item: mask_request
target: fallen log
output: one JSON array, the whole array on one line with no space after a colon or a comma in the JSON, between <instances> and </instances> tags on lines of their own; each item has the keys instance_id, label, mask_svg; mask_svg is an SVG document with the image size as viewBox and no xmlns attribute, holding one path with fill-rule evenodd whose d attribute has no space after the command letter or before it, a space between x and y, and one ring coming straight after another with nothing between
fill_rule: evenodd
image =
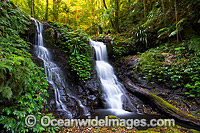
<instances>
[{"instance_id":1,"label":"fallen log","mask_svg":"<svg viewBox=\"0 0 200 133\"><path fill-rule=\"evenodd\" d=\"M184 112L172 105L158 96L152 93L146 89L137 86L128 78L127 77L124 81L124 86L126 87L127 91L133 94L142 100L141 97L143 97L143 99L148 100L148 104L149 102L152 107L152 105L165 114L183 122L186 124L188 124L196 127L200 127L200 118Z\"/></svg>"}]
</instances>

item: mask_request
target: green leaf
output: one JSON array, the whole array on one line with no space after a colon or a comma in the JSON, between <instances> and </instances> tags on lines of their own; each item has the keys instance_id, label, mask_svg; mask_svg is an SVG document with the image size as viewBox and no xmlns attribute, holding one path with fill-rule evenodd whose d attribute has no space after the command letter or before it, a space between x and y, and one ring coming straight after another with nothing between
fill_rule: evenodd
<instances>
[{"instance_id":1,"label":"green leaf","mask_svg":"<svg viewBox=\"0 0 200 133\"><path fill-rule=\"evenodd\" d=\"M165 27L161 29L157 32L161 32L166 30L168 28Z\"/></svg>"},{"instance_id":2,"label":"green leaf","mask_svg":"<svg viewBox=\"0 0 200 133\"><path fill-rule=\"evenodd\" d=\"M3 87L2 93L3 95L3 97L5 97L9 99L11 98L13 94L11 88L7 86L8 87Z\"/></svg>"},{"instance_id":3,"label":"green leaf","mask_svg":"<svg viewBox=\"0 0 200 133\"><path fill-rule=\"evenodd\" d=\"M185 92L186 95L191 94L189 92Z\"/></svg>"},{"instance_id":4,"label":"green leaf","mask_svg":"<svg viewBox=\"0 0 200 133\"><path fill-rule=\"evenodd\" d=\"M8 116L11 112L11 110L9 108L6 108L5 110Z\"/></svg>"},{"instance_id":5,"label":"green leaf","mask_svg":"<svg viewBox=\"0 0 200 133\"><path fill-rule=\"evenodd\" d=\"M184 50L186 48L184 47L177 47L179 48L175 48L175 50Z\"/></svg>"},{"instance_id":6,"label":"green leaf","mask_svg":"<svg viewBox=\"0 0 200 133\"><path fill-rule=\"evenodd\" d=\"M175 25L178 26L187 19L185 18L183 18Z\"/></svg>"},{"instance_id":7,"label":"green leaf","mask_svg":"<svg viewBox=\"0 0 200 133\"><path fill-rule=\"evenodd\" d=\"M191 97L195 97L195 95L191 95L193 94L189 95Z\"/></svg>"},{"instance_id":8,"label":"green leaf","mask_svg":"<svg viewBox=\"0 0 200 133\"><path fill-rule=\"evenodd\" d=\"M176 28L176 30L170 33L169 37L173 36L177 34L178 30Z\"/></svg>"},{"instance_id":9,"label":"green leaf","mask_svg":"<svg viewBox=\"0 0 200 133\"><path fill-rule=\"evenodd\" d=\"M166 31L162 32L162 33L158 35L158 39L159 38L164 35L168 33L168 31Z\"/></svg>"}]
</instances>

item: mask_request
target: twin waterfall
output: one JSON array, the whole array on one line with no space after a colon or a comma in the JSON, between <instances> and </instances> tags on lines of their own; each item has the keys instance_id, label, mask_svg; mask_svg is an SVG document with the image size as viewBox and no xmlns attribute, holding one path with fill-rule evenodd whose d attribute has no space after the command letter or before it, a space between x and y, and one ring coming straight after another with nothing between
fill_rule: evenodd
<instances>
[{"instance_id":1,"label":"twin waterfall","mask_svg":"<svg viewBox=\"0 0 200 133\"><path fill-rule=\"evenodd\" d=\"M37 57L43 60L45 73L47 77L47 81L52 85L54 92L55 96L54 103L56 106L57 111L60 111L65 112L68 118L73 118L72 113L68 110L67 105L62 99L62 97L67 97L74 99L78 102L79 106L83 111L85 116L90 115L89 111L87 109L81 102L78 98L72 95L66 85L65 78L60 68L53 62L51 58L51 54L48 49L44 46L43 41L43 34L42 36L43 29L43 25L38 21L34 19L33 19L37 28L37 32L35 38L35 45L36 53ZM124 103L126 98L127 98L123 89L123 85L122 84L118 82L117 78L114 73L112 66L108 63L106 45L105 45L101 42L96 42L91 40L90 42L93 47L94 47L96 54L96 68L98 76L100 80L103 91L103 96L105 99L108 110L109 109L123 110L123 103Z\"/></svg>"},{"instance_id":2,"label":"twin waterfall","mask_svg":"<svg viewBox=\"0 0 200 133\"><path fill-rule=\"evenodd\" d=\"M106 44L105 46L103 42L96 42L91 40L90 42L93 47L94 47L96 55L96 68L98 76L101 82L102 87L104 94L103 94L105 98L106 103L109 109L123 110L123 104L125 99L127 98L123 89L122 83L118 82L116 75L114 73L113 68L108 62L107 57L107 53Z\"/></svg>"},{"instance_id":3,"label":"twin waterfall","mask_svg":"<svg viewBox=\"0 0 200 133\"><path fill-rule=\"evenodd\" d=\"M34 19L33 19L37 28L37 33L35 38L36 44L35 42L36 53L37 57L43 60L44 65L45 73L47 76L47 81L53 86L55 97L55 102L57 109L57 111L61 111L65 112L69 119L73 117L71 112L67 110L66 104L62 102L61 96L65 96L67 95L63 93L66 91L70 91L65 89L67 89L65 79L63 75L63 73L59 67L52 61L50 52L48 50L45 46L44 48L43 39L43 34L42 36L43 29L43 25L38 21ZM74 99L78 102L79 106L83 109L84 113L84 115L89 115L89 113L86 107L82 105L81 101L79 99L72 95L67 94L69 97Z\"/></svg>"}]
</instances>

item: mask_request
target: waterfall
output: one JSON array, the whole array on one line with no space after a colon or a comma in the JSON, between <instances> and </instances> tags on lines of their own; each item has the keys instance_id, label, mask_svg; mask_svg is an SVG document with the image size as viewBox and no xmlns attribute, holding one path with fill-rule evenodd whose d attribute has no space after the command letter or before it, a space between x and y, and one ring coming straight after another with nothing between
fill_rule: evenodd
<instances>
[{"instance_id":1,"label":"waterfall","mask_svg":"<svg viewBox=\"0 0 200 133\"><path fill-rule=\"evenodd\" d=\"M43 24L36 20L32 18L34 21L37 28L37 32L35 38L35 42L36 53L37 57L43 60L45 73L47 76L47 80L53 87L55 96L55 100L57 111L62 111L66 112L67 116L70 118L72 118L72 114L71 112L67 110L67 106L63 102L61 99L61 96L66 96L65 91L69 92L70 91L65 89L67 89L66 83L64 79L63 73L59 67L52 61L50 52L49 51L45 46L44 48L43 39L43 34L42 36L43 28ZM74 96L69 94L67 94L69 97L74 99L78 102L79 106L83 109L84 113L84 115L89 115L89 112L86 107L82 104L80 100Z\"/></svg>"},{"instance_id":2,"label":"waterfall","mask_svg":"<svg viewBox=\"0 0 200 133\"><path fill-rule=\"evenodd\" d=\"M107 57L107 53L106 44L105 46L103 42L96 42L91 40L90 42L93 47L94 47L96 55L96 68L98 76L100 80L101 84L104 94L103 94L105 98L106 104L107 105L109 109L114 109L123 110L123 105L124 101L127 97L125 94L123 87L123 85L119 82L118 81L116 76L114 73L113 68L108 62Z\"/></svg>"}]
</instances>

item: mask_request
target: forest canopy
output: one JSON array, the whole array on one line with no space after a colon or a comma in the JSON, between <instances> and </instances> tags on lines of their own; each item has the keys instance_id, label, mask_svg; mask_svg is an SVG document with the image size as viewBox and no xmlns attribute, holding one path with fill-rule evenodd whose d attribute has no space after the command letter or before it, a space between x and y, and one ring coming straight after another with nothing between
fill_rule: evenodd
<instances>
[{"instance_id":1,"label":"forest canopy","mask_svg":"<svg viewBox=\"0 0 200 133\"><path fill-rule=\"evenodd\" d=\"M87 29L91 27L95 24L103 22L102 21L102 16L105 12L106 11L103 6L103 1L97 0L13 0L13 2L26 12L36 19L50 21L68 24L74 28L75 29ZM108 0L107 3L109 2Z\"/></svg>"},{"instance_id":2,"label":"forest canopy","mask_svg":"<svg viewBox=\"0 0 200 133\"><path fill-rule=\"evenodd\" d=\"M143 27L153 22L158 25L164 24L169 28L164 30L172 30L173 27L169 27L176 23L178 27L186 18L184 17L195 17L199 16L195 12L196 8L198 11L198 6L199 0L193 0L189 1L185 0L127 0L12 0L16 5L22 9L27 13L33 17L37 19L42 20L62 23L70 25L74 29L83 29L87 33L91 35L99 33L103 33L102 28L106 33L108 30L114 32L131 31L133 27L144 24ZM141 26L137 28L142 28ZM176 33L174 32L172 35Z\"/></svg>"}]
</instances>

